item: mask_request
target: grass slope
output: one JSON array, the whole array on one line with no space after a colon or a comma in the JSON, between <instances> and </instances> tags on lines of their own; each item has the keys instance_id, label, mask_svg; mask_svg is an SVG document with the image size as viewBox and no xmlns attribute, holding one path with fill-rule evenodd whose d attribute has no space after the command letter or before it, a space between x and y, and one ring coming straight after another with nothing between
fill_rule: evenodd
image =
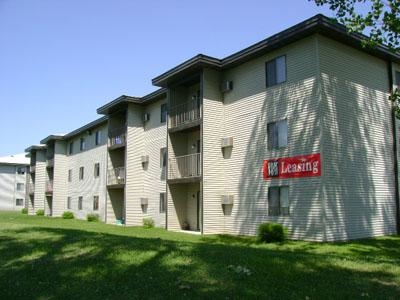
<instances>
[{"instance_id":1,"label":"grass slope","mask_svg":"<svg viewBox=\"0 0 400 300\"><path fill-rule=\"evenodd\" d=\"M342 243L316 243L291 241L283 244L259 244L250 238L239 238L227 236L215 236L205 237L168 232L161 229L127 228L76 220L67 220L0 212L0 299L172 299L186 298L249 299L253 298L272 299L400 299L400 237L396 236Z\"/></svg>"}]
</instances>

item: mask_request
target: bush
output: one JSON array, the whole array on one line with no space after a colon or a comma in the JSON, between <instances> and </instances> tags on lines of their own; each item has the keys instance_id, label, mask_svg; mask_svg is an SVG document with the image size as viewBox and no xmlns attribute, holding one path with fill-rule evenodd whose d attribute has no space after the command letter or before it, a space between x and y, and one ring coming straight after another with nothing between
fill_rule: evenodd
<instances>
[{"instance_id":1,"label":"bush","mask_svg":"<svg viewBox=\"0 0 400 300\"><path fill-rule=\"evenodd\" d=\"M268 243L271 242L281 242L285 240L287 236L287 229L283 226L281 224L275 223L263 223L259 225L258 232L258 236L260 240L260 241Z\"/></svg>"},{"instance_id":2,"label":"bush","mask_svg":"<svg viewBox=\"0 0 400 300\"><path fill-rule=\"evenodd\" d=\"M65 211L62 215L62 218L65 219L74 219L74 215L73 212L69 211Z\"/></svg>"},{"instance_id":3,"label":"bush","mask_svg":"<svg viewBox=\"0 0 400 300\"><path fill-rule=\"evenodd\" d=\"M143 221L143 227L146 228L153 228L154 226L154 222L152 218L144 218Z\"/></svg>"},{"instance_id":4,"label":"bush","mask_svg":"<svg viewBox=\"0 0 400 300\"><path fill-rule=\"evenodd\" d=\"M91 213L87 214L87 221L91 222L95 222L99 221L99 215L95 213Z\"/></svg>"},{"instance_id":5,"label":"bush","mask_svg":"<svg viewBox=\"0 0 400 300\"><path fill-rule=\"evenodd\" d=\"M39 216L44 216L44 210L43 209L39 209L36 211L36 215Z\"/></svg>"},{"instance_id":6,"label":"bush","mask_svg":"<svg viewBox=\"0 0 400 300\"><path fill-rule=\"evenodd\" d=\"M28 209L26 208L22 208L21 213L24 214L28 214Z\"/></svg>"}]
</instances>

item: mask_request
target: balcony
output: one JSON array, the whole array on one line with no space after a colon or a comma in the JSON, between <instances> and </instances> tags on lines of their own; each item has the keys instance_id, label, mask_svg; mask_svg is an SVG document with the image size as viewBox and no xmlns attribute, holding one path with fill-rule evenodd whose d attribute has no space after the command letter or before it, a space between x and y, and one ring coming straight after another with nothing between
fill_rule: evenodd
<instances>
[{"instance_id":1,"label":"balcony","mask_svg":"<svg viewBox=\"0 0 400 300\"><path fill-rule=\"evenodd\" d=\"M198 181L201 177L201 153L194 154L186 155L173 158L169 159L168 181L172 183L176 181L177 182L193 182Z\"/></svg>"},{"instance_id":2,"label":"balcony","mask_svg":"<svg viewBox=\"0 0 400 300\"><path fill-rule=\"evenodd\" d=\"M53 180L49 180L46 182L45 191L46 196L52 195L53 193Z\"/></svg>"},{"instance_id":3,"label":"balcony","mask_svg":"<svg viewBox=\"0 0 400 300\"><path fill-rule=\"evenodd\" d=\"M49 158L51 159L47 159L46 162L46 167L49 168L53 168L54 166L54 158Z\"/></svg>"},{"instance_id":4,"label":"balcony","mask_svg":"<svg viewBox=\"0 0 400 300\"><path fill-rule=\"evenodd\" d=\"M124 127L115 129L109 131L109 134L108 147L110 150L118 148L123 147L126 145L126 129L127 128Z\"/></svg>"},{"instance_id":5,"label":"balcony","mask_svg":"<svg viewBox=\"0 0 400 300\"><path fill-rule=\"evenodd\" d=\"M107 173L107 186L110 188L120 188L124 187L125 183L125 167L116 167L118 168L109 169Z\"/></svg>"},{"instance_id":6,"label":"balcony","mask_svg":"<svg viewBox=\"0 0 400 300\"><path fill-rule=\"evenodd\" d=\"M197 98L196 99L171 107L169 111L169 127L170 131L184 130L188 128L194 127L200 124L201 119L201 115L200 102Z\"/></svg>"},{"instance_id":7,"label":"balcony","mask_svg":"<svg viewBox=\"0 0 400 300\"><path fill-rule=\"evenodd\" d=\"M31 165L29 171L31 173L35 173L36 171L36 165Z\"/></svg>"},{"instance_id":8,"label":"balcony","mask_svg":"<svg viewBox=\"0 0 400 300\"><path fill-rule=\"evenodd\" d=\"M34 194L34 190L35 188L33 183L30 183L28 186L28 193L29 195L33 195Z\"/></svg>"}]
</instances>

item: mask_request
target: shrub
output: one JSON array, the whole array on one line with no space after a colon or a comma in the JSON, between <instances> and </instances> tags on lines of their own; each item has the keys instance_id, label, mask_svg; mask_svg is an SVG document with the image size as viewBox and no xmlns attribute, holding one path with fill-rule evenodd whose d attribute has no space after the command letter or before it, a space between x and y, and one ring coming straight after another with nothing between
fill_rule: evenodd
<instances>
[{"instance_id":1,"label":"shrub","mask_svg":"<svg viewBox=\"0 0 400 300\"><path fill-rule=\"evenodd\" d=\"M39 216L44 216L44 210L43 209L39 209L36 211L36 215Z\"/></svg>"},{"instance_id":2,"label":"shrub","mask_svg":"<svg viewBox=\"0 0 400 300\"><path fill-rule=\"evenodd\" d=\"M259 225L258 232L258 236L260 240L260 241L268 243L271 242L281 242L285 240L287 236L287 229L283 226L281 224L275 223L263 223Z\"/></svg>"},{"instance_id":3,"label":"shrub","mask_svg":"<svg viewBox=\"0 0 400 300\"><path fill-rule=\"evenodd\" d=\"M62 214L62 218L65 219L74 219L74 213L70 211L66 211Z\"/></svg>"},{"instance_id":4,"label":"shrub","mask_svg":"<svg viewBox=\"0 0 400 300\"><path fill-rule=\"evenodd\" d=\"M24 214L28 214L28 209L26 208L22 208L21 213Z\"/></svg>"},{"instance_id":5,"label":"shrub","mask_svg":"<svg viewBox=\"0 0 400 300\"><path fill-rule=\"evenodd\" d=\"M154 226L154 222L152 218L144 218L143 221L143 227L146 228L153 228Z\"/></svg>"},{"instance_id":6,"label":"shrub","mask_svg":"<svg viewBox=\"0 0 400 300\"><path fill-rule=\"evenodd\" d=\"M95 213L90 213L85 217L87 217L87 221L91 222L95 222L99 221L99 215Z\"/></svg>"}]
</instances>

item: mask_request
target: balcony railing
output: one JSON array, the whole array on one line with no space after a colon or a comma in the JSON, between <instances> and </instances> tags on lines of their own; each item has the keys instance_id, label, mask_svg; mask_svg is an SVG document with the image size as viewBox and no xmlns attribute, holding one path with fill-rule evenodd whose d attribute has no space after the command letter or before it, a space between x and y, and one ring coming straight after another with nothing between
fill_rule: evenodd
<instances>
[{"instance_id":1,"label":"balcony railing","mask_svg":"<svg viewBox=\"0 0 400 300\"><path fill-rule=\"evenodd\" d=\"M196 99L174 106L169 109L169 127L172 128L182 125L191 123L195 121L200 120L201 116L200 103L199 99Z\"/></svg>"},{"instance_id":2,"label":"balcony railing","mask_svg":"<svg viewBox=\"0 0 400 300\"><path fill-rule=\"evenodd\" d=\"M197 153L195 154L186 155L173 158L169 159L169 174L168 179L177 179L186 178L197 177L201 176L201 153Z\"/></svg>"},{"instance_id":3,"label":"balcony railing","mask_svg":"<svg viewBox=\"0 0 400 300\"><path fill-rule=\"evenodd\" d=\"M30 172L31 173L35 173L36 171L36 165L31 165L29 170Z\"/></svg>"},{"instance_id":4,"label":"balcony railing","mask_svg":"<svg viewBox=\"0 0 400 300\"><path fill-rule=\"evenodd\" d=\"M109 136L108 147L111 148L117 148L123 146L125 146L126 142L126 129L124 126L123 128L119 128L112 130L109 131Z\"/></svg>"},{"instance_id":5,"label":"balcony railing","mask_svg":"<svg viewBox=\"0 0 400 300\"><path fill-rule=\"evenodd\" d=\"M46 182L45 191L45 192L49 194L53 193L53 180L49 180Z\"/></svg>"},{"instance_id":6,"label":"balcony railing","mask_svg":"<svg viewBox=\"0 0 400 300\"><path fill-rule=\"evenodd\" d=\"M46 162L46 167L50 168L54 166L54 158L50 158L52 159L47 159Z\"/></svg>"},{"instance_id":7,"label":"balcony railing","mask_svg":"<svg viewBox=\"0 0 400 300\"><path fill-rule=\"evenodd\" d=\"M33 195L34 194L34 190L35 188L33 183L30 183L28 186L28 193L29 195Z\"/></svg>"},{"instance_id":8,"label":"balcony railing","mask_svg":"<svg viewBox=\"0 0 400 300\"><path fill-rule=\"evenodd\" d=\"M116 167L118 168L109 169L107 175L107 184L108 186L117 185L121 185L125 184L125 167Z\"/></svg>"}]
</instances>

